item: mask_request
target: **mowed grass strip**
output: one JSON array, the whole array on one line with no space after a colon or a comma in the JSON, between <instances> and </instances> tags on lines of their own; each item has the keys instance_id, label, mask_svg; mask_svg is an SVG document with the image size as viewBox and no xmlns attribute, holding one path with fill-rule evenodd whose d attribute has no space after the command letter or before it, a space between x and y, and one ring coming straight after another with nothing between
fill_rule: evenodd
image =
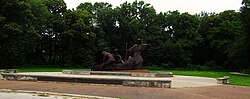
<instances>
[{"instance_id":1,"label":"mowed grass strip","mask_svg":"<svg viewBox=\"0 0 250 99\"><path fill-rule=\"evenodd\" d=\"M230 74L230 72L226 72L210 71L199 71L183 70L150 70L153 72L171 72L175 75L190 76L206 77L214 78L218 78L226 76L230 76L230 84L233 85L248 86L250 86L250 76L244 75L240 75Z\"/></svg>"}]
</instances>

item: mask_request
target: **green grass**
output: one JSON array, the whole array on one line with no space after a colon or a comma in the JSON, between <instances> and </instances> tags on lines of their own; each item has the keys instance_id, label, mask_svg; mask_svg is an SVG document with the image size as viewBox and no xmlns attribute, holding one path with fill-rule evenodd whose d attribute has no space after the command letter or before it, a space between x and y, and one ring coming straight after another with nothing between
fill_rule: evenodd
<instances>
[{"instance_id":1,"label":"green grass","mask_svg":"<svg viewBox=\"0 0 250 99\"><path fill-rule=\"evenodd\" d=\"M227 76L230 76L230 84L233 85L248 86L250 86L250 76L246 76L238 75L230 74L229 72L225 72L209 71L197 71L181 70L150 70L155 72L158 71L169 71L173 73L175 75L191 76L205 77L216 78Z\"/></svg>"},{"instance_id":2,"label":"green grass","mask_svg":"<svg viewBox=\"0 0 250 99\"><path fill-rule=\"evenodd\" d=\"M250 86L250 76L246 76L236 75L230 75L230 77L231 83L229 84L235 85L248 86Z\"/></svg>"},{"instance_id":3,"label":"green grass","mask_svg":"<svg viewBox=\"0 0 250 99\"><path fill-rule=\"evenodd\" d=\"M230 84L232 85L249 86L250 86L250 76L235 75L231 74L228 72L209 71L200 71L184 70L149 70L152 72L164 72L162 71L167 72L165 71L171 72L175 75L191 76L208 77L213 78L217 78L225 76L230 76L230 80L231 80ZM88 70L90 69L74 68L58 68L54 67L56 68L44 67L34 67L32 68L20 68L19 67L18 72L62 72L62 70Z\"/></svg>"}]
</instances>

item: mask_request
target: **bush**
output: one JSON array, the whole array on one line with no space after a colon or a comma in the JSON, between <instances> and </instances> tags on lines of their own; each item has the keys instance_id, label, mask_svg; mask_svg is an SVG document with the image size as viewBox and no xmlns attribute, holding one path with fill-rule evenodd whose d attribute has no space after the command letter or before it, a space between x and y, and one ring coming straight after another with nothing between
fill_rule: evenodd
<instances>
[{"instance_id":1,"label":"bush","mask_svg":"<svg viewBox=\"0 0 250 99\"><path fill-rule=\"evenodd\" d=\"M250 69L243 69L241 72L245 74L250 74Z\"/></svg>"},{"instance_id":2,"label":"bush","mask_svg":"<svg viewBox=\"0 0 250 99\"><path fill-rule=\"evenodd\" d=\"M163 68L170 68L172 67L168 64L163 63L161 64Z\"/></svg>"},{"instance_id":3,"label":"bush","mask_svg":"<svg viewBox=\"0 0 250 99\"><path fill-rule=\"evenodd\" d=\"M211 70L211 68L207 65L199 65L191 64L187 64L186 68L184 69L189 70L203 70L201 71L206 70Z\"/></svg>"},{"instance_id":4,"label":"bush","mask_svg":"<svg viewBox=\"0 0 250 99\"><path fill-rule=\"evenodd\" d=\"M145 69L154 70L159 70L164 69L162 67L154 65L150 66L145 66Z\"/></svg>"}]
</instances>

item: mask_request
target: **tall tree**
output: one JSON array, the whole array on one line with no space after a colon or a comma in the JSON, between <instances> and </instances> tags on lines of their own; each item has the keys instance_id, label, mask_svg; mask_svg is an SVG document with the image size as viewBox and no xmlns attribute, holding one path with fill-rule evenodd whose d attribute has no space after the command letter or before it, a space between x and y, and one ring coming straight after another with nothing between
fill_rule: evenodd
<instances>
[{"instance_id":1,"label":"tall tree","mask_svg":"<svg viewBox=\"0 0 250 99\"><path fill-rule=\"evenodd\" d=\"M243 62L244 67L242 68L250 68L250 62L249 64L250 58L249 56L250 52L250 27L249 29L250 25L250 0L243 0L242 3L243 7L242 5L240 12L241 10L241 15L242 19L241 17L244 26L245 40L245 47L243 51L244 53L242 57L243 59L244 57L244 64Z\"/></svg>"},{"instance_id":2,"label":"tall tree","mask_svg":"<svg viewBox=\"0 0 250 99\"><path fill-rule=\"evenodd\" d=\"M67 8L66 3L62 0L43 0L43 3L48 7L48 11L49 11L51 15L49 16L47 21L46 30L44 34L43 33L43 38L44 44L42 45L46 45L48 46L44 46L44 50L46 57L48 54L47 60L49 61L45 63L47 63L50 65L54 65L58 64L60 60L63 60L61 54L60 54L62 50L60 50L62 45L61 39L60 36L62 32L63 32L65 28L65 24L64 15L67 10L65 9Z\"/></svg>"},{"instance_id":3,"label":"tall tree","mask_svg":"<svg viewBox=\"0 0 250 99\"><path fill-rule=\"evenodd\" d=\"M199 32L202 36L204 40L200 45L195 48L196 52L193 57L195 64L199 64L204 65L202 64L209 65L214 65L212 66L208 67L216 69L220 68L229 69L234 69L239 68L238 66L234 66L233 67L232 62L234 59L231 58L234 57L235 53L241 44L240 44L242 37L242 27L241 22L239 19L239 13L232 10L228 10L230 11L225 11L218 14L208 13L207 14L201 13L204 15L200 16L199 16L201 21L200 25Z\"/></svg>"},{"instance_id":4,"label":"tall tree","mask_svg":"<svg viewBox=\"0 0 250 99\"><path fill-rule=\"evenodd\" d=\"M92 28L92 32L96 32L96 41L97 50L110 50L110 45L111 47L114 42L110 43L112 42L109 40L113 38L109 36L115 32L115 22L114 15L112 7L112 5L108 3L101 2L97 2L93 4L88 2L84 3L82 3L76 8L78 9L85 10L89 12L93 16L92 20L93 24L93 27L96 27L94 28Z\"/></svg>"},{"instance_id":5,"label":"tall tree","mask_svg":"<svg viewBox=\"0 0 250 99\"><path fill-rule=\"evenodd\" d=\"M95 50L95 42L96 34L90 30L94 27L92 27L92 21L93 15L86 10L85 10L78 9L74 11L70 11L65 14L65 19L67 24L67 30L64 31L62 35L62 42L66 42L68 43L63 43L63 48L65 52L64 54L66 61L67 64L76 65L84 65L84 67L88 67L95 61L93 61Z\"/></svg>"},{"instance_id":6,"label":"tall tree","mask_svg":"<svg viewBox=\"0 0 250 99\"><path fill-rule=\"evenodd\" d=\"M34 3L36 1L30 0L1 0L0 3L0 17L1 25L0 30L1 28L0 34L1 34L0 38L1 42L0 49L1 66L12 66L8 68L15 68L15 66L22 65L29 62L30 60L29 55L36 53L36 49L38 46L41 39L41 38L40 34L42 29L38 26L43 26L43 22L39 23L35 23L38 17L39 18L40 18L35 10L40 8L34 8L35 4L41 4L41 1L39 0ZM46 16L44 12L40 13L41 16ZM18 9L20 10L15 10Z\"/></svg>"}]
</instances>

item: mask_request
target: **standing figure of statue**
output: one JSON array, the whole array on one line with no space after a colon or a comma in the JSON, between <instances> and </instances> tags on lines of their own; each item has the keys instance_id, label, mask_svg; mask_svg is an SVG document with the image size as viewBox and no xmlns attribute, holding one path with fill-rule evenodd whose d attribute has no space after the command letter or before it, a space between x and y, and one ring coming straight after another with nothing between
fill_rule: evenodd
<instances>
[{"instance_id":1,"label":"standing figure of statue","mask_svg":"<svg viewBox=\"0 0 250 99\"><path fill-rule=\"evenodd\" d=\"M142 52L145 48L145 47L144 43L143 45L140 38L138 38L136 42L131 48L127 49L128 52L132 52L133 53L132 60L133 58L133 62L132 65L133 63L133 68L131 68L136 70L137 69L142 69L142 67L143 59L141 55L141 50Z\"/></svg>"},{"instance_id":2,"label":"standing figure of statue","mask_svg":"<svg viewBox=\"0 0 250 99\"><path fill-rule=\"evenodd\" d=\"M118 49L114 49L113 52L113 54L112 54L115 59L115 63L124 63L124 61L123 61L121 56L118 52Z\"/></svg>"}]
</instances>

